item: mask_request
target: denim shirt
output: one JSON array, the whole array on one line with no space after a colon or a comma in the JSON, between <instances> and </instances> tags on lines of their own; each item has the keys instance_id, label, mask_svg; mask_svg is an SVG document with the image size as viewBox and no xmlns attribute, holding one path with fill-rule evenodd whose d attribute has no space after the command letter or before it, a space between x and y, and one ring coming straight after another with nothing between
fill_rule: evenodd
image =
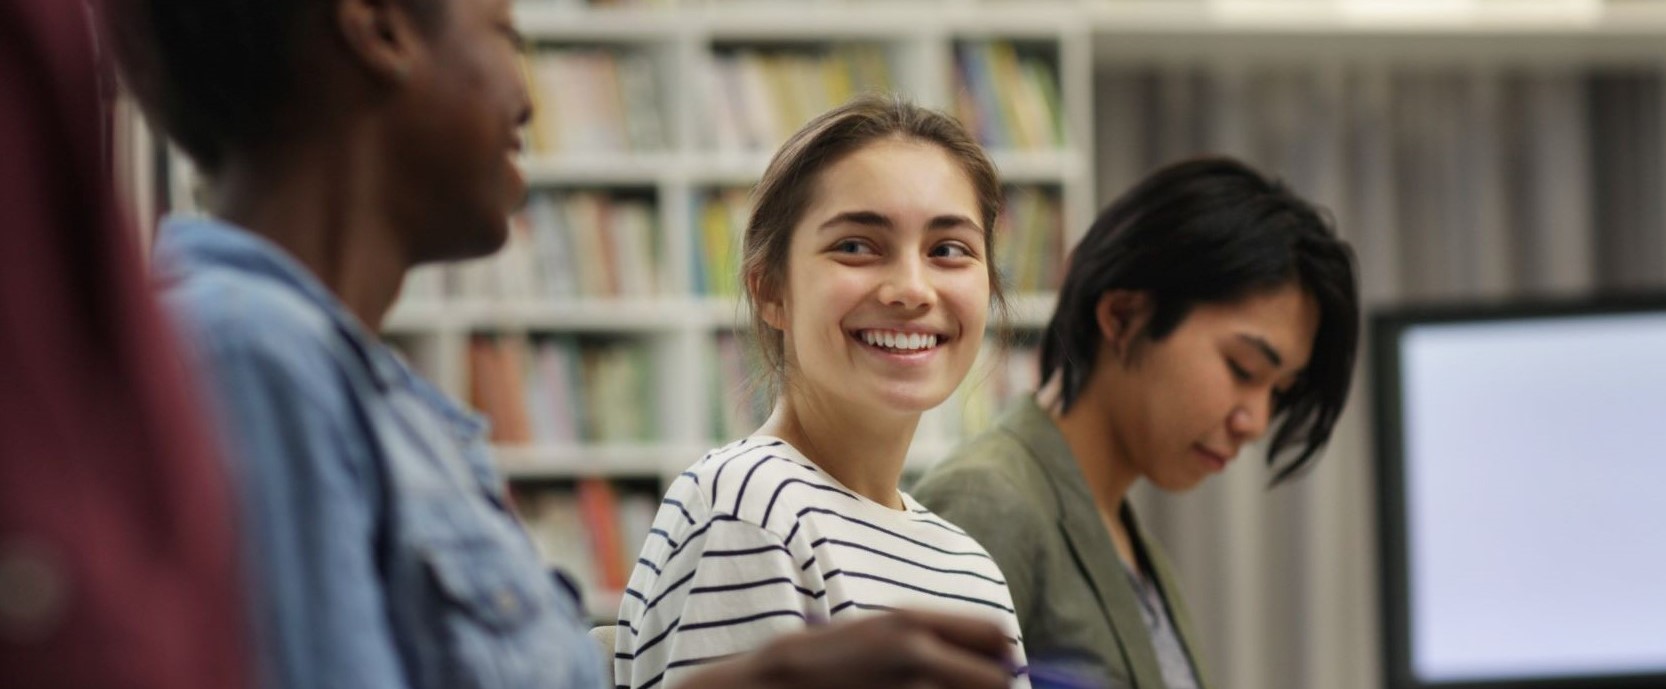
<instances>
[{"instance_id":1,"label":"denim shirt","mask_svg":"<svg viewBox=\"0 0 1666 689\"><path fill-rule=\"evenodd\" d=\"M578 603L546 574L539 556L505 504L503 486L491 464L482 421L413 373L393 351L373 337L317 279L276 245L222 221L174 217L163 224L158 243L158 273L165 300L181 324L205 373L242 497L253 605L264 685L278 689L514 689L531 688L600 689L604 684L599 647L582 628Z\"/></svg>"}]
</instances>

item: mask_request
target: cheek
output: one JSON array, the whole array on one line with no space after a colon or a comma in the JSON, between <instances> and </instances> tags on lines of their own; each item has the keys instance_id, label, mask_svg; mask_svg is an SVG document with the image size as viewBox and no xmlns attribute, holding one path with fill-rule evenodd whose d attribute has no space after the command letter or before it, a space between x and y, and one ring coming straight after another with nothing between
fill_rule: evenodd
<instances>
[{"instance_id":1,"label":"cheek","mask_svg":"<svg viewBox=\"0 0 1666 689\"><path fill-rule=\"evenodd\" d=\"M1234 403L1234 381L1229 373L1220 372L1205 364L1195 364L1181 370L1182 379L1176 383L1175 389L1187 391L1176 403L1183 405L1184 427L1198 433L1208 432L1223 424Z\"/></svg>"},{"instance_id":2,"label":"cheek","mask_svg":"<svg viewBox=\"0 0 1666 689\"><path fill-rule=\"evenodd\" d=\"M988 324L991 293L987 273L981 270L957 273L939 288L943 304L957 320L962 330L962 337L981 339Z\"/></svg>"}]
</instances>

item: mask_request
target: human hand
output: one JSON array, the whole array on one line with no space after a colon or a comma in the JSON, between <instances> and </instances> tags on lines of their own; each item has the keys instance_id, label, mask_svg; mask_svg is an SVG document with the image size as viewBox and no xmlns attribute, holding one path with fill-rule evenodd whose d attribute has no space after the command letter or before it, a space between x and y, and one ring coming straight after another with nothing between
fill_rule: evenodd
<instances>
[{"instance_id":1,"label":"human hand","mask_svg":"<svg viewBox=\"0 0 1666 689\"><path fill-rule=\"evenodd\" d=\"M757 651L713 667L681 685L678 689L738 688L759 689L1005 689L1011 683L1009 643L996 625L979 620L952 615L914 611L902 611L853 622L823 626L779 638Z\"/></svg>"}]
</instances>

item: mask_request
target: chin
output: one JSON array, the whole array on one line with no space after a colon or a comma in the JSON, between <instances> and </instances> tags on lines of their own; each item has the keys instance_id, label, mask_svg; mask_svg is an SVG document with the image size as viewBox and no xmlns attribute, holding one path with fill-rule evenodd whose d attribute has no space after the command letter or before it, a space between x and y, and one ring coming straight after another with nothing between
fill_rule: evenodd
<instances>
[{"instance_id":1,"label":"chin","mask_svg":"<svg viewBox=\"0 0 1666 689\"><path fill-rule=\"evenodd\" d=\"M906 389L891 389L881 390L877 395L879 406L898 413L917 414L923 413L939 406L949 398L951 391L942 391L924 390L910 387Z\"/></svg>"},{"instance_id":2,"label":"chin","mask_svg":"<svg viewBox=\"0 0 1666 689\"><path fill-rule=\"evenodd\" d=\"M486 257L498 252L506 245L509 235L509 224L507 220L499 222L485 222L475 223L463 228L458 228L452 233L442 260L453 261Z\"/></svg>"}]
</instances>

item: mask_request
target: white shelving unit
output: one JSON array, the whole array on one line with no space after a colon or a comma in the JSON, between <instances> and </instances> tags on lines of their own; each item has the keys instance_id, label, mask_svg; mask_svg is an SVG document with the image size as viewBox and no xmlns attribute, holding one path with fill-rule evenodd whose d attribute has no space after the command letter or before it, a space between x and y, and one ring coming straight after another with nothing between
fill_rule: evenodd
<instances>
[{"instance_id":1,"label":"white shelving unit","mask_svg":"<svg viewBox=\"0 0 1666 689\"><path fill-rule=\"evenodd\" d=\"M751 187L766 166L772 150L720 150L713 144L709 96L700 87L721 52L755 46L779 50L858 44L880 46L887 57L896 88L921 104L948 110L954 101L954 45L963 40L1014 40L1054 51L1066 145L1054 150L990 150L1007 184L1056 188L1063 202L1064 228L1085 228L1095 205L1091 149L1091 32L1064 4L1041 11L996 3L684 3L665 9L584 9L530 0L517 7L517 22L536 50L540 47L613 46L642 51L652 57L671 146L665 150L528 156L523 167L533 190L649 189L658 206L660 263L669 290L644 299L490 300L450 297L410 297L397 304L385 327L448 392L467 400L467 341L475 333L602 335L644 339L655 351L657 402L662 409L659 440L646 444L500 448L499 455L508 476L533 480L587 476L670 479L710 448L733 439L714 437L709 427L714 372L708 369L717 337L746 324L736 301L695 294L689 269L696 249L695 202L709 190ZM1013 294L1012 325L1036 328L1044 323L1053 302L1050 294ZM917 468L943 455L956 438L930 434L941 422L927 422L910 460Z\"/></svg>"},{"instance_id":2,"label":"white shelving unit","mask_svg":"<svg viewBox=\"0 0 1666 689\"><path fill-rule=\"evenodd\" d=\"M1413 60L1427 40L1473 55L1575 51L1585 59L1666 57L1666 2L1598 2L1591 0L1208 0L1197 2L1166 0L960 0L871 2L840 0L797 2L688 0L657 3L661 6L584 9L566 1L520 0L516 20L536 46L629 46L652 55L671 146L661 151L548 155L527 158L524 169L534 189L649 189L657 202L662 271L670 289L659 297L632 300L580 299L561 301L406 300L397 305L387 329L434 356L423 364L453 393L467 397L462 345L471 333L585 333L641 337L655 342L663 417L661 444L624 451L609 447L541 448L515 451L549 457L629 457L631 461L547 462L547 467L576 467L603 475L676 474L703 449L726 439L709 437L709 349L715 336L740 323L734 302L692 294L693 204L707 190L751 185L768 162L768 150L718 150L711 145L710 96L701 90L718 52L738 46L784 48L861 43L884 46L898 89L928 107L951 108L955 42L990 38L1045 46L1055 51L1066 145L1056 150L990 150L1008 184L1056 187L1062 196L1067 245L1088 225L1099 201L1094 181L1094 75L1096 64L1305 51L1334 43L1369 53L1370 39L1387 39L1384 52ZM1053 302L1049 294L1015 295L1014 324L1025 328L1043 325ZM953 438L921 437L916 450L946 447ZM657 465L648 456L664 452Z\"/></svg>"},{"instance_id":3,"label":"white shelving unit","mask_svg":"<svg viewBox=\"0 0 1666 689\"><path fill-rule=\"evenodd\" d=\"M637 339L649 343L655 364L653 404L660 421L657 439L639 444L499 447L498 457L511 480L545 481L590 477L669 480L708 448L729 441L712 433L713 350L719 336L744 325L734 300L700 295L693 289L697 202L712 190L749 187L768 163L769 150L720 150L714 146L710 83L719 53L748 45L773 49L858 44L883 46L897 89L927 106L950 110L955 102L955 46L961 41L1010 40L1048 52L1057 78L1065 145L1052 150L990 150L1008 184L1050 187L1062 198L1064 242L1072 245L1104 200L1096 168L1095 75L1108 68L1171 63L1229 65L1250 57L1310 61L1336 55L1411 64L1434 61L1484 64L1496 60L1568 64L1645 64L1666 72L1666 1L1534 0L832 0L777 1L665 0L650 8L583 8L579 2L520 0L516 20L535 46L601 46L639 50L650 56L668 145L656 150L532 156L523 165L534 190L632 190L655 201L661 292L652 297L625 299L512 300L442 297L412 290L387 319L386 329L448 393L468 399L468 341L473 334L569 334ZM917 469L944 455L958 439L939 418L923 424L909 464ZM1013 294L1013 325L1033 329L1044 325L1053 305L1052 294ZM173 207L193 207L188 171L174 166ZM593 606L608 608L605 593Z\"/></svg>"}]
</instances>

